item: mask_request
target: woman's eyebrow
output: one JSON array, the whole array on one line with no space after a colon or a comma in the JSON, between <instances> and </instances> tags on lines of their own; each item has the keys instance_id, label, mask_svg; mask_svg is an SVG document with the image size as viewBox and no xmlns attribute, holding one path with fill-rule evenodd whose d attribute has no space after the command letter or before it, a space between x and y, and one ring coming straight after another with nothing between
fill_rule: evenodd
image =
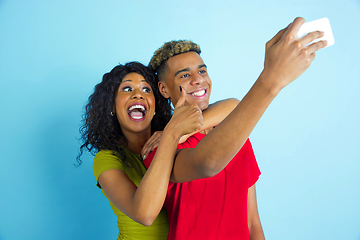
<instances>
[{"instance_id":1,"label":"woman's eyebrow","mask_svg":"<svg viewBox=\"0 0 360 240\"><path fill-rule=\"evenodd\" d=\"M123 82L132 82L132 80L130 79L126 80L121 81Z\"/></svg>"}]
</instances>

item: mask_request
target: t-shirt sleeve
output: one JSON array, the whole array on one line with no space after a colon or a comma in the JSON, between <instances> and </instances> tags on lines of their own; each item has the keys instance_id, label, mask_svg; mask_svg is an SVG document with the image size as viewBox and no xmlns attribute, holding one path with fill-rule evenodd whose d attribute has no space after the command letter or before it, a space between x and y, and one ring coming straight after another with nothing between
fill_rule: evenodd
<instances>
[{"instance_id":1,"label":"t-shirt sleeve","mask_svg":"<svg viewBox=\"0 0 360 240\"><path fill-rule=\"evenodd\" d=\"M207 135L196 133L188 138L186 141L180 144L178 144L177 149L192 148L194 148L201 139ZM143 161L146 168L148 169L154 157L157 150L157 148L156 148L149 154L147 158Z\"/></svg>"},{"instance_id":2,"label":"t-shirt sleeve","mask_svg":"<svg viewBox=\"0 0 360 240\"><path fill-rule=\"evenodd\" d=\"M196 147L196 145L200 142L202 138L206 136L206 135L198 133L196 133L188 138L186 141L180 144L178 144L177 149L192 148ZM157 150L157 148L156 148L149 154L147 158L143 161L146 168L148 169L154 157ZM172 188L175 184L174 182L169 181L169 184L168 189Z\"/></svg>"},{"instance_id":3,"label":"t-shirt sleeve","mask_svg":"<svg viewBox=\"0 0 360 240\"><path fill-rule=\"evenodd\" d=\"M99 152L95 155L95 156L93 164L93 172L97 182L97 185L100 189L101 187L98 182L98 177L99 179L100 174L107 170L112 169L118 169L125 172L125 167L123 163L119 158L112 154L112 151L107 150L103 150Z\"/></svg>"},{"instance_id":4,"label":"t-shirt sleeve","mask_svg":"<svg viewBox=\"0 0 360 240\"><path fill-rule=\"evenodd\" d=\"M247 150L249 169L249 187L253 186L257 181L258 180L261 173L256 160L252 146L250 140L248 139L245 144Z\"/></svg>"}]
</instances>

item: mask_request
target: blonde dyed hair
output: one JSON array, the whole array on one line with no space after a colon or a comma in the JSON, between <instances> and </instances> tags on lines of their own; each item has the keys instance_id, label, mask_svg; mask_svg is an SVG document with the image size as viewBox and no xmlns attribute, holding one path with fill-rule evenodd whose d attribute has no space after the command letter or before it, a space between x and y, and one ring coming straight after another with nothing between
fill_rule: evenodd
<instances>
[{"instance_id":1,"label":"blonde dyed hair","mask_svg":"<svg viewBox=\"0 0 360 240\"><path fill-rule=\"evenodd\" d=\"M164 68L164 66L167 60L172 57L180 54L190 52L192 51L197 53L200 54L201 52L200 46L193 42L188 40L176 40L178 41L173 41L167 42L161 47L157 50L155 52L149 63L149 68L153 69L158 75Z\"/></svg>"}]
</instances>

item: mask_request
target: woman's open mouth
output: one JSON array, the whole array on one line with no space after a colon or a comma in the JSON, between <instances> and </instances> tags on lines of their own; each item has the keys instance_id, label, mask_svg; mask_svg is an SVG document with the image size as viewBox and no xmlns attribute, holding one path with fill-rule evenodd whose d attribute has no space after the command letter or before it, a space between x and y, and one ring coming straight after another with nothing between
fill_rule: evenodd
<instances>
[{"instance_id":1,"label":"woman's open mouth","mask_svg":"<svg viewBox=\"0 0 360 240\"><path fill-rule=\"evenodd\" d=\"M127 111L127 113L132 121L136 121L136 122L144 120L147 112L146 105L141 103L135 103L130 105Z\"/></svg>"}]
</instances>

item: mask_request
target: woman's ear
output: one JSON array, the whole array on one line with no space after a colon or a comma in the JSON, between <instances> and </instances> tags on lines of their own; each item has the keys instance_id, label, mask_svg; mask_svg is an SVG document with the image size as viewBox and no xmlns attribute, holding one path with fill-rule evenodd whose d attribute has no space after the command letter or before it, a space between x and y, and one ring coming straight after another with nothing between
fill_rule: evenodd
<instances>
[{"instance_id":1,"label":"woman's ear","mask_svg":"<svg viewBox=\"0 0 360 240\"><path fill-rule=\"evenodd\" d=\"M158 87L160 92L164 98L170 99L170 97L167 91L167 88L165 83L161 81L158 82Z\"/></svg>"},{"instance_id":2,"label":"woman's ear","mask_svg":"<svg viewBox=\"0 0 360 240\"><path fill-rule=\"evenodd\" d=\"M112 110L110 113L111 116L115 116L116 114L115 105L113 105Z\"/></svg>"}]
</instances>

